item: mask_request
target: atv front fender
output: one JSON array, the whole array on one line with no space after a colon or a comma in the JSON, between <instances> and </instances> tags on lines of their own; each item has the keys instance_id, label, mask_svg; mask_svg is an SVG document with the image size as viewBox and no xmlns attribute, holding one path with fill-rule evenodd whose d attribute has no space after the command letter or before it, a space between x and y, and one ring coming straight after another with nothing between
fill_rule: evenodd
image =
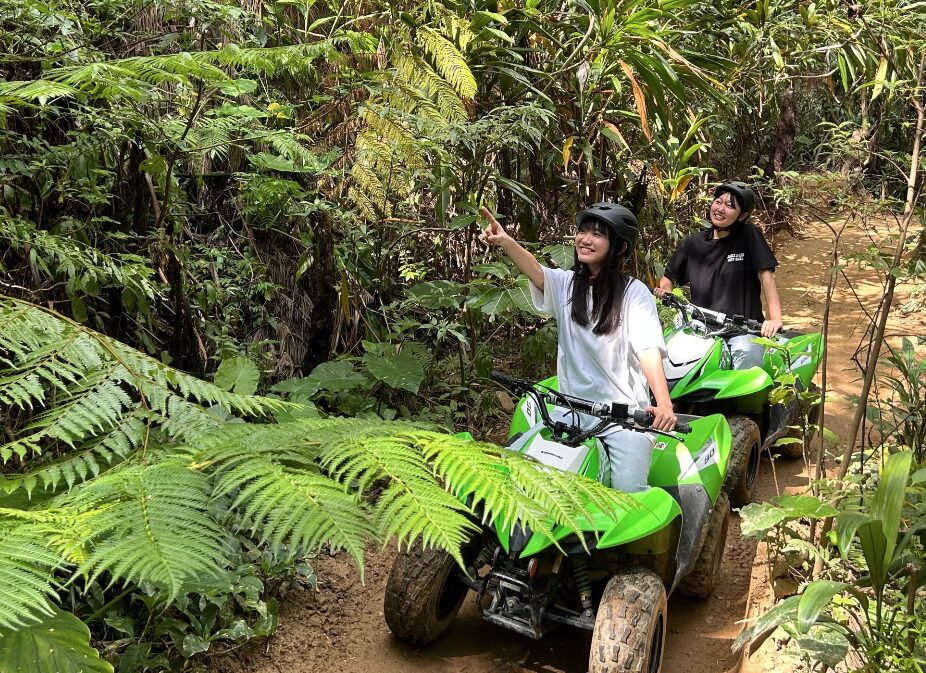
<instances>
[{"instance_id":1,"label":"atv front fender","mask_svg":"<svg viewBox=\"0 0 926 673\"><path fill-rule=\"evenodd\" d=\"M692 386L691 391L702 389L716 390L714 397L718 399L728 399L745 397L754 393L769 389L773 386L773 380L767 372L758 366L740 370L722 370L714 372L696 382L698 385Z\"/></svg>"},{"instance_id":2,"label":"atv front fender","mask_svg":"<svg viewBox=\"0 0 926 673\"><path fill-rule=\"evenodd\" d=\"M631 510L610 514L598 512L591 519L581 518L577 520L578 530L563 526L556 526L553 531L555 540L559 542L575 533L598 533L598 541L591 540L590 547L598 549L612 547L643 538L663 528L681 514L681 509L675 499L661 488L654 487L645 491L628 494L639 506ZM551 539L535 532L522 552L521 557L528 557L546 549L554 543ZM507 552L509 536L501 531L496 531L500 541Z\"/></svg>"}]
</instances>

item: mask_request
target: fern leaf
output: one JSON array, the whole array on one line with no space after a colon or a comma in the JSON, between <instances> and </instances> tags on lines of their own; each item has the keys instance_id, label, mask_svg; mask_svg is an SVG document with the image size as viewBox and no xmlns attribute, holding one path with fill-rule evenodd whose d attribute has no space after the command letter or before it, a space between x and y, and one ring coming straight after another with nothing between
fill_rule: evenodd
<instances>
[{"instance_id":1,"label":"fern leaf","mask_svg":"<svg viewBox=\"0 0 926 673\"><path fill-rule=\"evenodd\" d=\"M2 509L0 513L0 628L17 628L33 623L42 615L53 614L50 599L53 595L52 572L61 562L60 556L49 549L45 535L37 524L23 522L20 512Z\"/></svg>"},{"instance_id":2,"label":"fern leaf","mask_svg":"<svg viewBox=\"0 0 926 673\"><path fill-rule=\"evenodd\" d=\"M223 547L224 530L214 521L210 513L212 501L210 481L206 476L179 463L167 461L156 465L132 466L97 478L56 499L55 505L80 513L83 525L93 534L84 542L87 557L77 570L78 574L88 573L92 582L105 572L117 579L135 583L147 581L162 587L171 600L182 592L185 584L220 573L226 564L226 553Z\"/></svg>"},{"instance_id":3,"label":"fern leaf","mask_svg":"<svg viewBox=\"0 0 926 673\"><path fill-rule=\"evenodd\" d=\"M418 29L417 38L425 50L431 56L434 61L436 71L449 83L460 97L466 99L473 99L477 92L477 84L465 58L455 45L442 35L430 27L425 26Z\"/></svg>"}]
</instances>

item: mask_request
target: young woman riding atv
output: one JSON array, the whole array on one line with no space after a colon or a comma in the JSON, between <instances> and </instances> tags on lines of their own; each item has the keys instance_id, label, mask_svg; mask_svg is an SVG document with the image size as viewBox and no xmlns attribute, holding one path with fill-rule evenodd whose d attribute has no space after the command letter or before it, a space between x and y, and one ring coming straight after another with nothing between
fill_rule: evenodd
<instances>
[{"instance_id":1,"label":"young woman riding atv","mask_svg":"<svg viewBox=\"0 0 926 673\"><path fill-rule=\"evenodd\" d=\"M561 392L586 399L609 400L646 410L654 415L653 429L670 431L676 422L663 367L665 345L654 299L645 285L624 272L623 267L632 254L637 239L638 225L636 217L625 207L610 203L596 203L576 214L575 270L552 269L541 265L532 254L514 240L486 207L481 210L488 223L483 235L488 243L500 246L530 281L532 299L538 309L555 317L558 330L557 372ZM646 490L653 443L653 437L638 433L617 432L606 440L612 467L612 486L627 492ZM655 400L655 406L651 405L650 390Z\"/></svg>"}]
</instances>

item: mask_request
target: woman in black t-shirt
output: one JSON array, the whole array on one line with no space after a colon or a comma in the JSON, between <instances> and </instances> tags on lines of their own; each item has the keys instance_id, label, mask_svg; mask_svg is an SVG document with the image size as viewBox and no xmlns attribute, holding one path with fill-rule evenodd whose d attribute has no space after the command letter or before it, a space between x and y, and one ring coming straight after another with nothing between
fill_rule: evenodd
<instances>
[{"instance_id":1,"label":"woman in black t-shirt","mask_svg":"<svg viewBox=\"0 0 926 673\"><path fill-rule=\"evenodd\" d=\"M753 191L742 183L731 182L718 185L707 214L712 228L687 237L670 260L654 294L660 297L677 285L690 284L692 303L731 315L738 315L763 322L761 333L764 337L772 338L782 327L781 304L773 273L778 263L758 228L747 220L754 207ZM753 342L749 335L728 339L736 369L762 365L764 349ZM761 296L765 296L768 309L768 318L763 314Z\"/></svg>"}]
</instances>

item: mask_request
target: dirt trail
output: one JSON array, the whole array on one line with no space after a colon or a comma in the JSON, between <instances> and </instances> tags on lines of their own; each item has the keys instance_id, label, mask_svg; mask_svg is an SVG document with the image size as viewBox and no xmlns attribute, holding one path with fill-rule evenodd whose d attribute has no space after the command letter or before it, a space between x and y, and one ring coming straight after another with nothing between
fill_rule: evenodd
<instances>
[{"instance_id":1,"label":"dirt trail","mask_svg":"<svg viewBox=\"0 0 926 673\"><path fill-rule=\"evenodd\" d=\"M279 632L265 644L245 650L241 660L218 666L215 673L306 673L318 671L342 671L346 673L525 673L585 673L591 634L563 627L539 643L483 622L476 614L471 594L454 624L438 642L426 648L407 647L392 637L382 617L383 592L394 552L368 553L366 584L360 584L355 568L340 557L313 560L320 580L318 593L289 594L282 605ZM719 586L713 597L701 602L675 595L669 602L669 628L663 673L686 673L694 669L706 673L726 673L739 670L740 662L729 650L748 608L751 580L754 585L752 611L771 604L761 566L753 573L756 543L739 538L739 516L732 516ZM812 225L797 239L780 240L777 253L782 269L777 273L787 326L805 330L820 330L832 236L824 225ZM841 282L833 309L829 344L830 386L835 394L827 409L828 425L844 437L853 412L845 396L858 389L857 372L851 359L866 323L850 291ZM799 490L807 483L802 460L779 461L773 467L764 460L758 488L758 499L767 499L784 490ZM754 671L775 670L773 655L760 653L745 667ZM881 292L874 275L856 279L873 304ZM863 248L870 241L855 229L845 234L844 249Z\"/></svg>"}]
</instances>

